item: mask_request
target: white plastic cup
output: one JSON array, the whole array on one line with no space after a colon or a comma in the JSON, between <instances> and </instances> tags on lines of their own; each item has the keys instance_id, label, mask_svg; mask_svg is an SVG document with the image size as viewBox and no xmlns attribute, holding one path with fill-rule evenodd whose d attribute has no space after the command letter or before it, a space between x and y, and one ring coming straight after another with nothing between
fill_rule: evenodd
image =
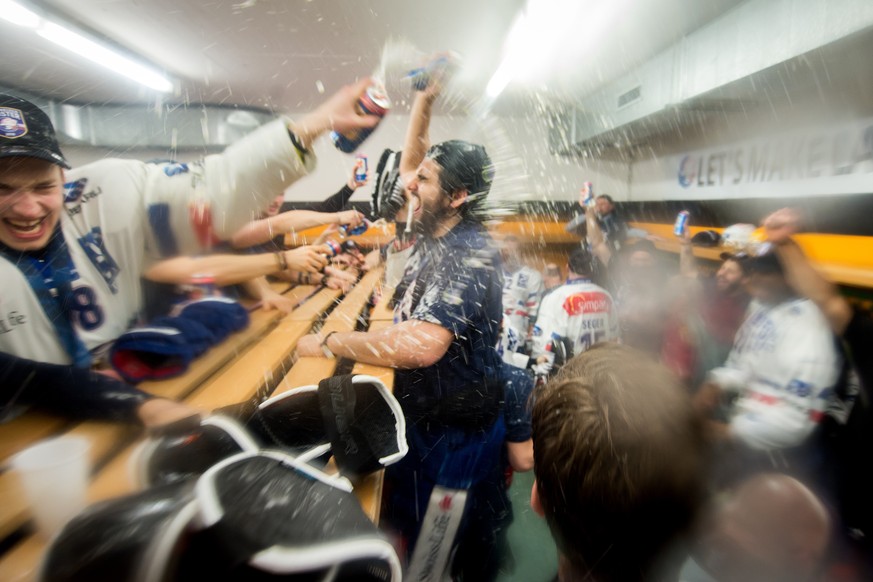
<instances>
[{"instance_id":1,"label":"white plastic cup","mask_svg":"<svg viewBox=\"0 0 873 582\"><path fill-rule=\"evenodd\" d=\"M42 441L24 450L12 457L11 466L18 474L39 533L46 539L50 539L73 517L85 508L89 469L89 442L85 437L65 436Z\"/></svg>"},{"instance_id":2,"label":"white plastic cup","mask_svg":"<svg viewBox=\"0 0 873 582\"><path fill-rule=\"evenodd\" d=\"M512 353L512 365L524 369L526 368L530 359L530 356L524 354L518 353Z\"/></svg>"},{"instance_id":3,"label":"white plastic cup","mask_svg":"<svg viewBox=\"0 0 873 582\"><path fill-rule=\"evenodd\" d=\"M725 367L718 367L709 371L707 380L718 385L724 390L728 392L738 392L747 386L750 379L748 373L743 371Z\"/></svg>"}]
</instances>

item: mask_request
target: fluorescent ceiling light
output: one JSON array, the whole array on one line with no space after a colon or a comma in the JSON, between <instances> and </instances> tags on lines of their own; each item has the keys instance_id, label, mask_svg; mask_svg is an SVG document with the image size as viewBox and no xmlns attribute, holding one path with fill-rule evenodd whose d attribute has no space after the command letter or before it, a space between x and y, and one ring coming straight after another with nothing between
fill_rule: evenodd
<instances>
[{"instance_id":1,"label":"fluorescent ceiling light","mask_svg":"<svg viewBox=\"0 0 873 582\"><path fill-rule=\"evenodd\" d=\"M613 0L606 2L599 0L528 0L511 28L504 44L502 59L486 89L487 97L493 101L499 96L508 84L514 80L531 81L564 60L595 44L610 32L609 24L613 18L622 13L626 0Z\"/></svg>"},{"instance_id":2,"label":"fluorescent ceiling light","mask_svg":"<svg viewBox=\"0 0 873 582\"><path fill-rule=\"evenodd\" d=\"M36 29L42 20L40 16L30 10L19 4L10 0L0 0L0 18L17 25L32 29Z\"/></svg>"},{"instance_id":3,"label":"fluorescent ceiling light","mask_svg":"<svg viewBox=\"0 0 873 582\"><path fill-rule=\"evenodd\" d=\"M141 64L102 44L72 29L48 20L31 11L20 4L9 0L0 0L0 16L9 22L35 30L39 36L130 79L160 92L169 92L173 90L172 82L156 70Z\"/></svg>"},{"instance_id":4,"label":"fluorescent ceiling light","mask_svg":"<svg viewBox=\"0 0 873 582\"><path fill-rule=\"evenodd\" d=\"M527 18L523 10L516 18L504 44L504 56L499 66L486 87L486 94L489 99L496 99L515 76L519 65L519 52L521 46L528 49L521 54L529 54L533 51L532 47L527 47L530 38Z\"/></svg>"},{"instance_id":5,"label":"fluorescent ceiling light","mask_svg":"<svg viewBox=\"0 0 873 582\"><path fill-rule=\"evenodd\" d=\"M139 64L104 46L62 26L46 21L37 31L40 36L80 55L117 73L158 91L168 92L173 89L172 83L162 75L144 66Z\"/></svg>"}]
</instances>

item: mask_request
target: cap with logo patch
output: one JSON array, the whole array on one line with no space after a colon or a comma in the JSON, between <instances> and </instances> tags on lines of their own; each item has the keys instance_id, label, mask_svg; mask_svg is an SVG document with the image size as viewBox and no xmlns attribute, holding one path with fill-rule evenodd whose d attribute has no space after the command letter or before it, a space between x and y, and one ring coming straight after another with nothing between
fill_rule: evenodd
<instances>
[{"instance_id":1,"label":"cap with logo patch","mask_svg":"<svg viewBox=\"0 0 873 582\"><path fill-rule=\"evenodd\" d=\"M41 159L69 169L69 165L61 152L54 128L47 114L31 102L10 95L0 94L0 158L15 157L28 157Z\"/></svg>"}]
</instances>

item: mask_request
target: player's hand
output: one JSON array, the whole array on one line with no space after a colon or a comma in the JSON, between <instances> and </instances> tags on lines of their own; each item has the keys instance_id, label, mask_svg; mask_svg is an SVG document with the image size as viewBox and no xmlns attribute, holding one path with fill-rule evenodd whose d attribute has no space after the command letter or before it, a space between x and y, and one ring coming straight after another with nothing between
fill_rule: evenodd
<instances>
[{"instance_id":1,"label":"player's hand","mask_svg":"<svg viewBox=\"0 0 873 582\"><path fill-rule=\"evenodd\" d=\"M363 223L363 215L355 210L345 210L337 213L337 224L342 225L347 225L350 229L358 226Z\"/></svg>"},{"instance_id":2,"label":"player's hand","mask_svg":"<svg viewBox=\"0 0 873 582\"><path fill-rule=\"evenodd\" d=\"M580 193L578 201L579 206L584 208L588 208L590 206L585 202L590 192L590 189L586 181L580 189Z\"/></svg>"},{"instance_id":3,"label":"player's hand","mask_svg":"<svg viewBox=\"0 0 873 582\"><path fill-rule=\"evenodd\" d=\"M323 339L320 334L308 334L300 338L297 343L297 355L300 357L326 357L321 346Z\"/></svg>"},{"instance_id":4,"label":"player's hand","mask_svg":"<svg viewBox=\"0 0 873 582\"><path fill-rule=\"evenodd\" d=\"M342 281L350 285L354 285L357 281L358 271L353 268L345 270L330 266L326 266L324 273L327 277Z\"/></svg>"},{"instance_id":5,"label":"player's hand","mask_svg":"<svg viewBox=\"0 0 873 582\"><path fill-rule=\"evenodd\" d=\"M304 246L288 251L284 251L288 269L294 271L301 271L313 273L321 272L328 263L327 255L332 251L325 245L313 245L311 246Z\"/></svg>"},{"instance_id":6,"label":"player's hand","mask_svg":"<svg viewBox=\"0 0 873 582\"><path fill-rule=\"evenodd\" d=\"M382 260L381 253L379 249L375 249L367 254L361 268L365 272L375 268L381 264Z\"/></svg>"},{"instance_id":7,"label":"player's hand","mask_svg":"<svg viewBox=\"0 0 873 582\"><path fill-rule=\"evenodd\" d=\"M272 311L274 309L286 314L291 313L295 308L297 303L291 299L275 292L271 291L269 292L265 292L261 300L261 309L264 311Z\"/></svg>"},{"instance_id":8,"label":"player's hand","mask_svg":"<svg viewBox=\"0 0 873 582\"><path fill-rule=\"evenodd\" d=\"M364 162L356 160L356 162L352 169L352 171L347 184L350 189L354 191L359 187L367 184L369 180L369 174L370 176L369 168L366 169L364 173L364 179L360 181L357 179L358 173L358 166Z\"/></svg>"},{"instance_id":9,"label":"player's hand","mask_svg":"<svg viewBox=\"0 0 873 582\"><path fill-rule=\"evenodd\" d=\"M691 236L690 229L691 221L690 216L686 220L685 229L684 227L683 233L680 238L681 240L681 244L686 245L691 245Z\"/></svg>"},{"instance_id":10,"label":"player's hand","mask_svg":"<svg viewBox=\"0 0 873 582\"><path fill-rule=\"evenodd\" d=\"M379 122L381 118L375 115L366 114L362 112L358 102L373 81L370 77L366 77L353 84L343 87L320 106L297 123L292 129L303 147L308 149L314 140L323 133L329 130L334 130L342 134L375 127Z\"/></svg>"},{"instance_id":11,"label":"player's hand","mask_svg":"<svg viewBox=\"0 0 873 582\"><path fill-rule=\"evenodd\" d=\"M343 294L348 293L355 284L345 279L340 278L331 276L327 276L324 280L323 284L328 288L342 291Z\"/></svg>"},{"instance_id":12,"label":"player's hand","mask_svg":"<svg viewBox=\"0 0 873 582\"><path fill-rule=\"evenodd\" d=\"M777 245L783 244L789 241L792 236L800 231L801 215L797 210L792 208L783 208L771 214L764 219L763 224L767 241Z\"/></svg>"},{"instance_id":13,"label":"player's hand","mask_svg":"<svg viewBox=\"0 0 873 582\"><path fill-rule=\"evenodd\" d=\"M426 87L421 92L424 97L432 101L438 97L458 68L460 59L459 55L450 51L440 51L430 55L427 59L428 63L426 66L428 78L428 82Z\"/></svg>"}]
</instances>

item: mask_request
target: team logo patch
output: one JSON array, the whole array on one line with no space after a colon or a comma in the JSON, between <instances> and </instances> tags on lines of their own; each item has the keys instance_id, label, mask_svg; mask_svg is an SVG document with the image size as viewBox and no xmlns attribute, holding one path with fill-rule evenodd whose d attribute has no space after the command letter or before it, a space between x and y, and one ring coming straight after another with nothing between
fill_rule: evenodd
<instances>
[{"instance_id":1,"label":"team logo patch","mask_svg":"<svg viewBox=\"0 0 873 582\"><path fill-rule=\"evenodd\" d=\"M14 108L0 108L0 136L10 139L20 138L28 133L28 128L22 111Z\"/></svg>"},{"instance_id":2,"label":"team logo patch","mask_svg":"<svg viewBox=\"0 0 873 582\"><path fill-rule=\"evenodd\" d=\"M188 164L184 163L175 163L164 166L164 173L169 177L171 177L189 172L189 168Z\"/></svg>"},{"instance_id":3,"label":"team logo patch","mask_svg":"<svg viewBox=\"0 0 873 582\"><path fill-rule=\"evenodd\" d=\"M84 193L87 182L87 178L82 179L64 184L64 202L67 204L78 202Z\"/></svg>"},{"instance_id":4,"label":"team logo patch","mask_svg":"<svg viewBox=\"0 0 873 582\"><path fill-rule=\"evenodd\" d=\"M564 311L569 315L578 315L586 313L608 313L611 309L611 302L609 297L603 293L599 292L580 292L567 297L563 305Z\"/></svg>"}]
</instances>

